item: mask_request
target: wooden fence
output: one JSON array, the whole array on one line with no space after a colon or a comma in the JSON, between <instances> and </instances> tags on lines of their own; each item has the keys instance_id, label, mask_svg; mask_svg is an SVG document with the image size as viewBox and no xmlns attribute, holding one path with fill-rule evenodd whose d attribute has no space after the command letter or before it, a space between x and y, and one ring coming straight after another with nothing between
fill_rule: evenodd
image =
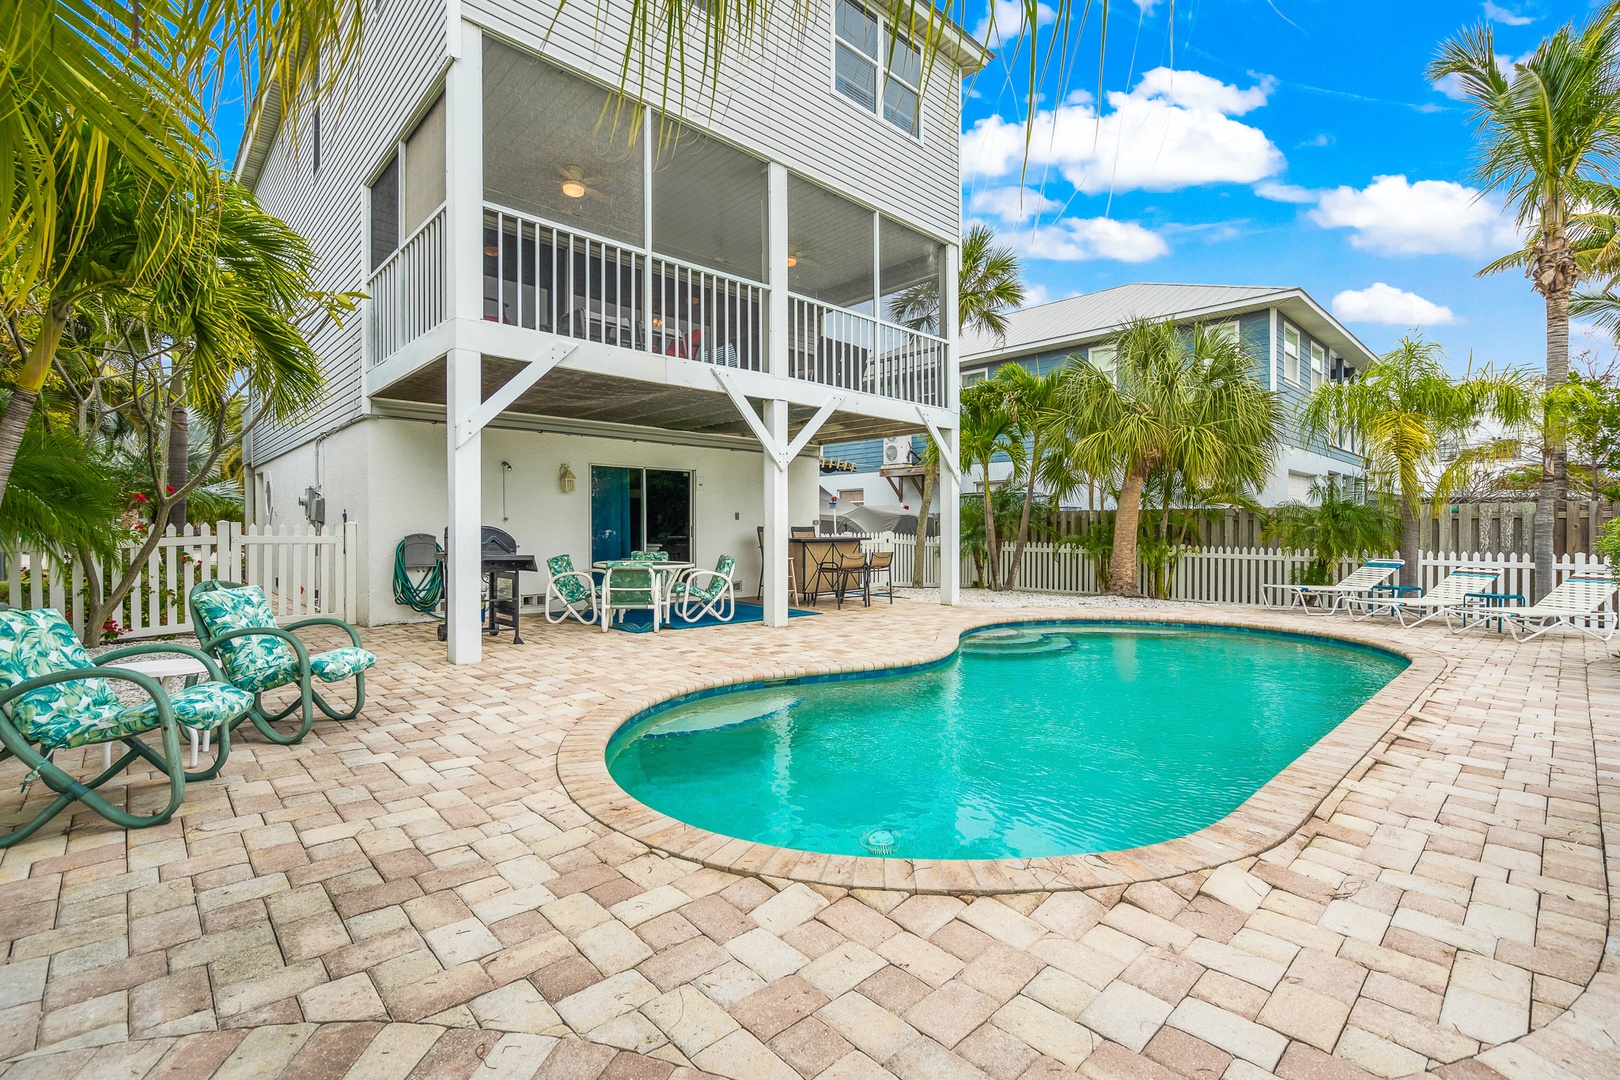
<instances>
[{"instance_id":1,"label":"wooden fence","mask_svg":"<svg viewBox=\"0 0 1620 1080\"><path fill-rule=\"evenodd\" d=\"M1534 501L1426 505L1420 524L1419 547L1424 550L1445 553L1489 551L1529 555L1532 549ZM1559 504L1554 529L1554 552L1559 556L1590 552L1595 535L1609 521L1620 516L1620 504L1604 501L1568 501ZM1263 519L1252 511L1226 510L1203 513L1194 542L1202 548L1262 548ZM1058 512L1052 526L1059 537L1081 535L1112 519L1112 510L1076 510Z\"/></svg>"},{"instance_id":2,"label":"wooden fence","mask_svg":"<svg viewBox=\"0 0 1620 1080\"><path fill-rule=\"evenodd\" d=\"M242 581L263 587L279 617L294 619L328 614L354 621L358 578L358 524L353 522L317 528L304 526L260 527L222 521L215 526L189 526L177 531L170 525L147 560L134 587L111 616L118 638L143 638L192 632L186 597L198 582L211 579ZM0 586L4 603L21 608L51 607L64 612L82 638L87 569L76 562L64 566L40 552L12 551L1 553ZM100 573L107 589L117 582L141 545L129 545L114 566L89 568Z\"/></svg>"},{"instance_id":3,"label":"wooden fence","mask_svg":"<svg viewBox=\"0 0 1620 1080\"><path fill-rule=\"evenodd\" d=\"M1311 555L1266 548L1211 547L1184 551L1170 571L1165 595L1167 599L1226 604L1264 604L1279 599L1266 585L1291 582L1295 572L1311 562ZM1021 591L1092 596L1099 591L1095 563L1071 544L1028 543L1011 586ZM1451 571L1467 566L1493 567L1502 573L1493 591L1533 596L1534 560L1526 553L1424 552L1415 573L1404 569L1396 580L1404 584L1419 584L1426 592ZM903 587L911 585L916 546L915 537L884 533L864 536L867 546L894 551L894 583ZM1555 564L1555 585L1577 571L1605 563L1595 556L1579 553L1559 557ZM925 587L937 587L939 558L938 539L925 541ZM973 584L977 572L970 558L963 558L961 579L966 586ZM1347 561L1335 568L1335 578L1349 574L1358 563ZM1010 567L1013 553L1009 544L1002 553L1004 567ZM1139 583L1144 592L1151 591L1145 570Z\"/></svg>"}]
</instances>

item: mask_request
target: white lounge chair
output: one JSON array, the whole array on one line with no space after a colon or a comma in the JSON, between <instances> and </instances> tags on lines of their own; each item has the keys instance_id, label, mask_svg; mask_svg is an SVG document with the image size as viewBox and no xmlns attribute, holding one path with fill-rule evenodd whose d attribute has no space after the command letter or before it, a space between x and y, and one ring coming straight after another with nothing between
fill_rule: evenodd
<instances>
[{"instance_id":1,"label":"white lounge chair","mask_svg":"<svg viewBox=\"0 0 1620 1080\"><path fill-rule=\"evenodd\" d=\"M1416 597L1386 596L1371 596L1349 597L1346 602L1350 606L1367 609L1357 619L1366 619L1378 614L1393 614L1403 627L1420 625L1428 620L1445 615L1448 610L1467 606L1469 593L1488 592L1500 575L1500 570L1486 567L1469 567L1455 570L1423 595ZM1409 615L1419 615L1411 624L1406 621Z\"/></svg>"},{"instance_id":2,"label":"white lounge chair","mask_svg":"<svg viewBox=\"0 0 1620 1080\"><path fill-rule=\"evenodd\" d=\"M1618 588L1610 570L1599 566L1578 572L1565 580L1539 602L1530 605L1469 609L1461 628L1452 626L1452 614L1462 614L1463 608L1447 612L1448 627L1455 631L1502 618L1517 641L1529 641L1561 624L1603 641L1609 641L1616 633L1616 614L1599 612ZM1584 624L1595 620L1597 628Z\"/></svg>"},{"instance_id":3,"label":"white lounge chair","mask_svg":"<svg viewBox=\"0 0 1620 1080\"><path fill-rule=\"evenodd\" d=\"M1399 559L1376 559L1368 562L1334 585L1267 584L1264 588L1289 593L1290 599L1286 606L1290 609L1297 603L1306 614L1330 615L1338 611L1345 598L1369 592L1373 587L1381 584L1405 564ZM1325 609L1311 610L1307 599L1313 595L1332 598L1331 604Z\"/></svg>"}]
</instances>

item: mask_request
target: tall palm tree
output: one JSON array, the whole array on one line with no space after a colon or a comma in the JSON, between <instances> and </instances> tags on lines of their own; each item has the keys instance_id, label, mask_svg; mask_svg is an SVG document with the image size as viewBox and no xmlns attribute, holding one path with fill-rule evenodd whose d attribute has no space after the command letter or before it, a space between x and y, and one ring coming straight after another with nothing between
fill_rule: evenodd
<instances>
[{"instance_id":1,"label":"tall palm tree","mask_svg":"<svg viewBox=\"0 0 1620 1080\"><path fill-rule=\"evenodd\" d=\"M961 463L964 473L977 469L983 478L983 515L988 568L987 581L991 589L1003 588L1000 567L1000 544L996 523L991 470L992 462L999 453L1012 459L1014 476L1020 471L1025 454L1024 445L1016 423L1005 407L1005 400L1000 388L986 380L966 388L961 395Z\"/></svg>"},{"instance_id":2,"label":"tall palm tree","mask_svg":"<svg viewBox=\"0 0 1620 1080\"><path fill-rule=\"evenodd\" d=\"M1139 596L1137 545L1144 485L1156 471L1167 468L1180 474L1188 486L1259 486L1268 473L1278 445L1279 408L1276 396L1252 379L1253 360L1237 342L1200 325L1187 332L1170 321L1135 320L1116 337L1114 377L1078 358L1071 358L1071 376L1060 393L1058 405L1066 415L1072 457L1078 467L1092 475L1121 478L1105 592L1118 595Z\"/></svg>"},{"instance_id":3,"label":"tall palm tree","mask_svg":"<svg viewBox=\"0 0 1620 1080\"><path fill-rule=\"evenodd\" d=\"M1005 410L1016 428L1016 436L1027 447L1023 475L1023 498L1014 551L1005 585L1013 586L1029 538L1031 518L1038 484L1054 473L1048 459L1066 459L1064 441L1065 417L1056 404L1072 371L1066 367L1057 368L1043 375L1036 375L1023 365L1014 363L1002 366L990 380L1001 392ZM1068 490L1053 490L1052 494L1062 498Z\"/></svg>"},{"instance_id":4,"label":"tall palm tree","mask_svg":"<svg viewBox=\"0 0 1620 1080\"><path fill-rule=\"evenodd\" d=\"M1501 192L1527 237L1525 247L1484 267L1483 274L1521 266L1544 301L1546 313L1545 386L1549 391L1568 379L1570 298L1586 274L1613 267L1620 255L1611 244L1589 244L1594 225L1592 212L1620 175L1620 8L1612 3L1583 26L1566 25L1544 40L1531 55L1503 71L1489 24L1481 25L1446 43L1428 69L1431 79L1451 78L1472 106L1480 144L1475 177L1485 190ZM1553 439L1545 448L1533 537L1536 600L1551 588L1556 502L1563 497L1568 454L1562 442Z\"/></svg>"},{"instance_id":5,"label":"tall palm tree","mask_svg":"<svg viewBox=\"0 0 1620 1080\"><path fill-rule=\"evenodd\" d=\"M1340 431L1361 448L1371 488L1399 494L1401 558L1415 570L1419 563L1419 518L1426 471L1437 464L1442 444L1461 442L1484 421L1493 421L1514 429L1533 419L1537 398L1525 376L1515 371L1497 372L1489 368L1454 381L1443 368L1441 346L1424 338L1406 336L1390 352L1363 368L1353 381L1324 383L1311 394L1301 419L1305 435L1322 439ZM1436 502L1444 501L1466 477L1467 459L1458 459L1439 472L1432 489Z\"/></svg>"},{"instance_id":6,"label":"tall palm tree","mask_svg":"<svg viewBox=\"0 0 1620 1080\"><path fill-rule=\"evenodd\" d=\"M1022 305L1027 295L1019 257L1011 247L997 244L995 231L984 224L975 224L963 238L958 283L958 324L961 331L977 331L1002 339L1007 331L1006 315ZM901 292L891 301L890 318L901 325L931 333L939 333L939 298L937 281L926 281Z\"/></svg>"}]
</instances>

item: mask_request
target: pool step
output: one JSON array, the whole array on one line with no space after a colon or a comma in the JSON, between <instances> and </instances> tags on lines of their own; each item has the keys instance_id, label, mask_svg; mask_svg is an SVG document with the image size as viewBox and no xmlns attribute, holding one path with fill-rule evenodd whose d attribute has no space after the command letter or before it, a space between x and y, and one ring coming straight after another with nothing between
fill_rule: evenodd
<instances>
[{"instance_id":1,"label":"pool step","mask_svg":"<svg viewBox=\"0 0 1620 1080\"><path fill-rule=\"evenodd\" d=\"M689 711L677 709L676 714L654 723L640 735L645 738L661 738L703 733L738 727L785 714L802 702L803 698L792 694L775 694L729 704L723 703L723 698L709 702Z\"/></svg>"},{"instance_id":2,"label":"pool step","mask_svg":"<svg viewBox=\"0 0 1620 1080\"><path fill-rule=\"evenodd\" d=\"M1069 651L1075 647L1075 642L1069 636L1048 633L1038 634L1026 633L1016 637L1000 636L987 640L981 636L965 640L959 649L963 655L978 657L1012 657L1055 654Z\"/></svg>"}]
</instances>

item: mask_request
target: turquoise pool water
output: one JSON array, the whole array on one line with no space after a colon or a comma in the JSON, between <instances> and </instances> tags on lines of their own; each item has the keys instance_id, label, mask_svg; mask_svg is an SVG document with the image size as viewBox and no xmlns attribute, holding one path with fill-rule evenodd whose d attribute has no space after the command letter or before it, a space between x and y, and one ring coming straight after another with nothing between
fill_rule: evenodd
<instances>
[{"instance_id":1,"label":"turquoise pool water","mask_svg":"<svg viewBox=\"0 0 1620 1080\"><path fill-rule=\"evenodd\" d=\"M938 665L882 675L740 688L664 706L625 725L607 747L608 768L618 784L641 802L679 820L717 833L801 850L935 859L1033 857L1115 850L1183 836L1224 817L1406 667L1404 657L1316 638L1200 627L1071 623L987 630L965 636L958 654Z\"/></svg>"}]
</instances>

